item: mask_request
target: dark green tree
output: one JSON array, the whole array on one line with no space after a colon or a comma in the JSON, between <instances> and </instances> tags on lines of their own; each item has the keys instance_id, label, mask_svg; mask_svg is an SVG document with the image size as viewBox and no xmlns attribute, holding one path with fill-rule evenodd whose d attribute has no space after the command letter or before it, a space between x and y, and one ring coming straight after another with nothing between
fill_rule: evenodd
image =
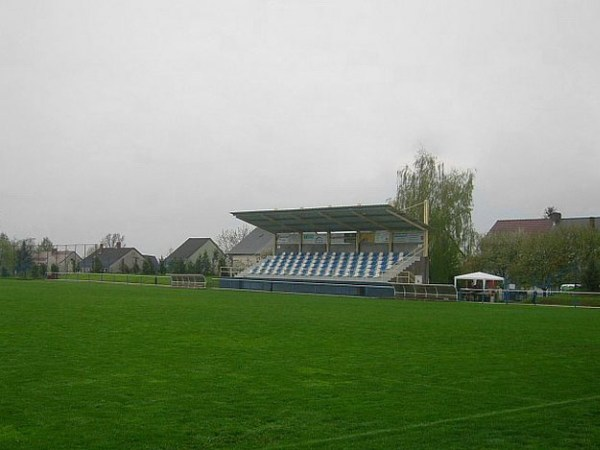
<instances>
[{"instance_id":1,"label":"dark green tree","mask_svg":"<svg viewBox=\"0 0 600 450\"><path fill-rule=\"evenodd\" d=\"M155 270L150 258L144 258L144 260L142 266L142 273L145 275L153 275L155 274Z\"/></svg>"},{"instance_id":2,"label":"dark green tree","mask_svg":"<svg viewBox=\"0 0 600 450\"><path fill-rule=\"evenodd\" d=\"M104 269L102 262L99 256L95 255L92 261L92 269L91 267L92 272L97 273L101 273L105 270Z\"/></svg>"},{"instance_id":3,"label":"dark green tree","mask_svg":"<svg viewBox=\"0 0 600 450\"><path fill-rule=\"evenodd\" d=\"M205 251L200 258L201 260L200 268L201 270L199 273L206 275L212 275L213 273L212 268L211 261L208 255L207 251Z\"/></svg>"},{"instance_id":4,"label":"dark green tree","mask_svg":"<svg viewBox=\"0 0 600 450\"><path fill-rule=\"evenodd\" d=\"M582 262L581 282L584 289L591 292L595 292L600 291L600 269L599 265L600 255L600 230L593 228L586 230L581 239L584 249L582 252L585 256Z\"/></svg>"},{"instance_id":5,"label":"dark green tree","mask_svg":"<svg viewBox=\"0 0 600 450\"><path fill-rule=\"evenodd\" d=\"M168 272L171 273L178 274L182 274L186 273L186 266L185 262L181 259L177 258L169 262Z\"/></svg>"},{"instance_id":6,"label":"dark green tree","mask_svg":"<svg viewBox=\"0 0 600 450\"><path fill-rule=\"evenodd\" d=\"M15 262L16 244L10 241L7 235L3 233L0 233L0 274L3 278L14 274Z\"/></svg>"},{"instance_id":7,"label":"dark green tree","mask_svg":"<svg viewBox=\"0 0 600 450\"><path fill-rule=\"evenodd\" d=\"M119 272L125 274L126 274L130 273L130 269L127 264L126 264L124 259L122 259L119 266Z\"/></svg>"},{"instance_id":8,"label":"dark green tree","mask_svg":"<svg viewBox=\"0 0 600 450\"><path fill-rule=\"evenodd\" d=\"M164 257L161 256L160 260L159 258L159 269L158 267L159 274L164 275L167 273L167 269L166 264Z\"/></svg>"},{"instance_id":9,"label":"dark green tree","mask_svg":"<svg viewBox=\"0 0 600 450\"><path fill-rule=\"evenodd\" d=\"M589 256L585 268L582 274L582 287L586 290L590 292L596 292L600 290L600 272L596 258Z\"/></svg>"},{"instance_id":10,"label":"dark green tree","mask_svg":"<svg viewBox=\"0 0 600 450\"><path fill-rule=\"evenodd\" d=\"M137 259L135 259L130 271L132 272L130 273L138 274L141 272L141 268L140 267Z\"/></svg>"},{"instance_id":11,"label":"dark green tree","mask_svg":"<svg viewBox=\"0 0 600 450\"><path fill-rule=\"evenodd\" d=\"M27 276L31 269L33 265L33 246L31 240L22 240L16 252L16 262L15 267L17 274L23 277Z\"/></svg>"}]
</instances>

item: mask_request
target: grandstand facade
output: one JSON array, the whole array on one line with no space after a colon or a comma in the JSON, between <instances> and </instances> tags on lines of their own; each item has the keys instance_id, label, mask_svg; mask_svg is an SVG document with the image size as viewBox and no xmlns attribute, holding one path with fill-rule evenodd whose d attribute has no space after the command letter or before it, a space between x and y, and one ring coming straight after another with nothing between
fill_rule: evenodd
<instances>
[{"instance_id":1,"label":"grandstand facade","mask_svg":"<svg viewBox=\"0 0 600 450\"><path fill-rule=\"evenodd\" d=\"M393 296L395 283L428 283L428 226L387 204L374 205L233 212L234 217L274 234L273 247L270 255L231 278L223 278L220 285L227 288L268 290L378 296Z\"/></svg>"}]
</instances>

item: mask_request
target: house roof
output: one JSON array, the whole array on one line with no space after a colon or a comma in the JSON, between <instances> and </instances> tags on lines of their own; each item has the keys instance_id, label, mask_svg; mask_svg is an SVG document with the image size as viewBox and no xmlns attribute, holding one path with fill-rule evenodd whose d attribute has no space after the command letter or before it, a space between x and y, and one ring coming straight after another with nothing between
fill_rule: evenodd
<instances>
[{"instance_id":1,"label":"house roof","mask_svg":"<svg viewBox=\"0 0 600 450\"><path fill-rule=\"evenodd\" d=\"M94 258L98 256L100 260L103 267L106 268L111 266L130 252L135 251L139 253L136 248L130 247L123 247L121 248L99 248L93 253L86 257L81 263L81 267L84 268L92 267Z\"/></svg>"},{"instance_id":2,"label":"house roof","mask_svg":"<svg viewBox=\"0 0 600 450\"><path fill-rule=\"evenodd\" d=\"M582 227L591 226L600 230L600 217L585 217L583 218L561 218L557 220L555 225L553 220L545 218L535 219L522 219L498 220L492 227L489 232L491 233L504 232L520 232L536 234L549 231L555 226L559 228L566 227Z\"/></svg>"},{"instance_id":3,"label":"house roof","mask_svg":"<svg viewBox=\"0 0 600 450\"><path fill-rule=\"evenodd\" d=\"M255 228L236 245L229 251L229 255L258 255L267 248L272 248L274 244L274 235L271 233L260 228Z\"/></svg>"},{"instance_id":4,"label":"house roof","mask_svg":"<svg viewBox=\"0 0 600 450\"><path fill-rule=\"evenodd\" d=\"M253 211L231 212L235 217L271 233L282 233L312 231L316 232L357 231L377 231L381 230L396 231L402 231L418 229L425 230L429 227L422 222L412 218L388 204L378 204L376 205L364 205L329 207Z\"/></svg>"},{"instance_id":5,"label":"house roof","mask_svg":"<svg viewBox=\"0 0 600 450\"><path fill-rule=\"evenodd\" d=\"M212 239L208 238L189 238L166 258L166 261L179 260L185 260L192 256L195 252L201 248Z\"/></svg>"},{"instance_id":6,"label":"house roof","mask_svg":"<svg viewBox=\"0 0 600 450\"><path fill-rule=\"evenodd\" d=\"M501 232L514 232L535 233L539 233L548 231L553 227L553 222L549 219L541 218L543 219L523 219L499 220L494 224L490 230L490 233Z\"/></svg>"}]
</instances>

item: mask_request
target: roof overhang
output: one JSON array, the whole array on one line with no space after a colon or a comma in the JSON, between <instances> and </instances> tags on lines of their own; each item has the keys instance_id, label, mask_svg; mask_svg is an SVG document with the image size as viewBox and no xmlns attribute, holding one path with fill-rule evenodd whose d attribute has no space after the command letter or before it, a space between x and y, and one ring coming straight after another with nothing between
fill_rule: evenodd
<instances>
[{"instance_id":1,"label":"roof overhang","mask_svg":"<svg viewBox=\"0 0 600 450\"><path fill-rule=\"evenodd\" d=\"M422 230L428 230L427 225L419 220L415 219L387 204L367 205L311 208L266 210L231 212L235 217L250 224L272 233L308 232L377 231L385 230L395 232Z\"/></svg>"}]
</instances>

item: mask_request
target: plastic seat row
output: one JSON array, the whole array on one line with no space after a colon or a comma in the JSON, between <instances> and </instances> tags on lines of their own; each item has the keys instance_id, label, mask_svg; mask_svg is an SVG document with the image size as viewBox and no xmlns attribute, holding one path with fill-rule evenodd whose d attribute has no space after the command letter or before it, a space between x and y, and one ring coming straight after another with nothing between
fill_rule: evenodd
<instances>
[{"instance_id":1,"label":"plastic seat row","mask_svg":"<svg viewBox=\"0 0 600 450\"><path fill-rule=\"evenodd\" d=\"M374 278L378 277L401 260L403 253L381 253L365 252L357 253L340 252L306 253L283 253L263 260L249 270L247 274L251 276L284 276L317 277L364 278Z\"/></svg>"}]
</instances>

